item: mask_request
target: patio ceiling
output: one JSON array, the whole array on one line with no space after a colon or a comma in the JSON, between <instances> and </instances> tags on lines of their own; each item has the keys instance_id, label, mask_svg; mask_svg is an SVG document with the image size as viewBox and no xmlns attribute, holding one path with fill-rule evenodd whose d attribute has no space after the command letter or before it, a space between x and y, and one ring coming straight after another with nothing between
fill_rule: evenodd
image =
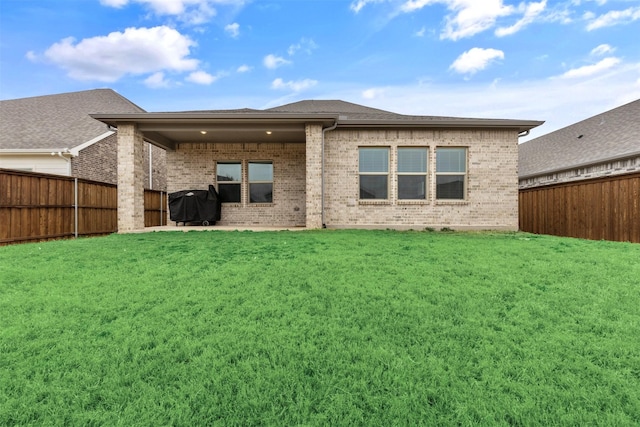
<instances>
[{"instance_id":1,"label":"patio ceiling","mask_svg":"<svg viewBox=\"0 0 640 427\"><path fill-rule=\"evenodd\" d=\"M176 144L185 142L196 143L306 143L305 127L307 123L321 124L324 128L333 125L338 118L338 114L292 114L256 113L252 114L188 113L142 113L140 114L92 114L91 117L105 123L109 126L117 128L118 124L135 123L143 135L145 140L166 150L175 150Z\"/></svg>"}]
</instances>

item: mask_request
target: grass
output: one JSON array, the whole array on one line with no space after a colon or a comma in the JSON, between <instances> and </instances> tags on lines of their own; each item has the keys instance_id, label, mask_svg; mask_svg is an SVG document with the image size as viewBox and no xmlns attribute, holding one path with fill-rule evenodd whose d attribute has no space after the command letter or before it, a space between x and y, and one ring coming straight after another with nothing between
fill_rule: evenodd
<instances>
[{"instance_id":1,"label":"grass","mask_svg":"<svg viewBox=\"0 0 640 427\"><path fill-rule=\"evenodd\" d=\"M125 235L0 247L0 425L221 426L274 425L489 425L628 426L640 424L640 245L589 241L514 233L462 233L326 230L297 232L202 232Z\"/></svg>"}]
</instances>

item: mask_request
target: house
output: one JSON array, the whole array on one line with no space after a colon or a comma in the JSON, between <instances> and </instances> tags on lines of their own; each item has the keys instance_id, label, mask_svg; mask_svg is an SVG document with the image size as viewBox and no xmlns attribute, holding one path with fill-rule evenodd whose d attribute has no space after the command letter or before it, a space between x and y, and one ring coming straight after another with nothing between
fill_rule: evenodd
<instances>
[{"instance_id":1,"label":"house","mask_svg":"<svg viewBox=\"0 0 640 427\"><path fill-rule=\"evenodd\" d=\"M640 99L635 101L526 142L519 145L519 185L522 189L599 177L627 174L640 171Z\"/></svg>"},{"instance_id":2,"label":"house","mask_svg":"<svg viewBox=\"0 0 640 427\"><path fill-rule=\"evenodd\" d=\"M142 140L167 150L167 192L216 186L223 202L221 225L242 225L322 228L380 228L417 229L432 228L517 230L518 226L517 156L519 135L543 123L538 121L419 116L403 115L337 100L307 100L264 110L249 109L164 113L94 113L92 117L118 129L119 207L118 228L121 233L143 228L142 189L135 177L141 172Z\"/></svg>"},{"instance_id":3,"label":"house","mask_svg":"<svg viewBox=\"0 0 640 427\"><path fill-rule=\"evenodd\" d=\"M92 90L0 101L0 168L14 169L71 176L114 184L117 182L117 158L116 154L117 138L115 130L90 117L90 113L110 112L125 113L141 113L145 111L111 89ZM165 151L159 148L144 142L142 155L144 183L145 188L162 190L166 189L165 164Z\"/></svg>"},{"instance_id":4,"label":"house","mask_svg":"<svg viewBox=\"0 0 640 427\"><path fill-rule=\"evenodd\" d=\"M524 143L519 146L520 227L523 231L600 240L628 241L640 243L640 99Z\"/></svg>"}]
</instances>

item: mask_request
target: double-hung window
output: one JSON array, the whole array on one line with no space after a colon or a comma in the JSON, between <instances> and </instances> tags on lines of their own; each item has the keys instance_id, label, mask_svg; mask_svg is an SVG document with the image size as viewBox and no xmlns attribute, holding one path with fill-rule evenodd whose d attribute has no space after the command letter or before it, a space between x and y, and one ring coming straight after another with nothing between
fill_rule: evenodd
<instances>
[{"instance_id":1,"label":"double-hung window","mask_svg":"<svg viewBox=\"0 0 640 427\"><path fill-rule=\"evenodd\" d=\"M250 203L272 203L273 199L273 163L270 161L266 161L262 162L248 162L249 195Z\"/></svg>"},{"instance_id":2,"label":"double-hung window","mask_svg":"<svg viewBox=\"0 0 640 427\"><path fill-rule=\"evenodd\" d=\"M465 200L466 188L467 162L467 148L460 148L438 147L436 150L436 199Z\"/></svg>"},{"instance_id":3,"label":"double-hung window","mask_svg":"<svg viewBox=\"0 0 640 427\"><path fill-rule=\"evenodd\" d=\"M397 148L397 179L398 199L423 200L427 198L427 180L428 148Z\"/></svg>"},{"instance_id":4,"label":"double-hung window","mask_svg":"<svg viewBox=\"0 0 640 427\"><path fill-rule=\"evenodd\" d=\"M380 199L384 200L388 199L389 163L389 148L359 148L359 171L360 199Z\"/></svg>"},{"instance_id":5,"label":"double-hung window","mask_svg":"<svg viewBox=\"0 0 640 427\"><path fill-rule=\"evenodd\" d=\"M231 203L241 203L242 167L241 162L217 162L217 173L218 193L222 202Z\"/></svg>"}]
</instances>

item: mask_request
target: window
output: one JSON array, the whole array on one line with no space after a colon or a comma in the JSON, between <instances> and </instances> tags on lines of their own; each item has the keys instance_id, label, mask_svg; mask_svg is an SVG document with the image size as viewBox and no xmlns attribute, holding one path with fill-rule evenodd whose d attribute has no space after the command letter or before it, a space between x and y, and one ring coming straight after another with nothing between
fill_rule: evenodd
<instances>
[{"instance_id":1,"label":"window","mask_svg":"<svg viewBox=\"0 0 640 427\"><path fill-rule=\"evenodd\" d=\"M249 162L248 167L249 193L250 203L271 203L273 200L273 164L270 162Z\"/></svg>"},{"instance_id":2,"label":"window","mask_svg":"<svg viewBox=\"0 0 640 427\"><path fill-rule=\"evenodd\" d=\"M389 148L359 148L359 167L360 189L360 199L388 199L388 193L389 155Z\"/></svg>"},{"instance_id":3,"label":"window","mask_svg":"<svg viewBox=\"0 0 640 427\"><path fill-rule=\"evenodd\" d=\"M436 199L465 200L466 166L467 148L443 148L441 147L436 149Z\"/></svg>"},{"instance_id":4,"label":"window","mask_svg":"<svg viewBox=\"0 0 640 427\"><path fill-rule=\"evenodd\" d=\"M217 173L218 193L222 202L231 203L241 203L242 168L240 162L229 162L223 163L217 162Z\"/></svg>"},{"instance_id":5,"label":"window","mask_svg":"<svg viewBox=\"0 0 640 427\"><path fill-rule=\"evenodd\" d=\"M426 199L427 190L427 168L428 148L398 148L397 153L397 173L398 199L408 199L415 200Z\"/></svg>"}]
</instances>

